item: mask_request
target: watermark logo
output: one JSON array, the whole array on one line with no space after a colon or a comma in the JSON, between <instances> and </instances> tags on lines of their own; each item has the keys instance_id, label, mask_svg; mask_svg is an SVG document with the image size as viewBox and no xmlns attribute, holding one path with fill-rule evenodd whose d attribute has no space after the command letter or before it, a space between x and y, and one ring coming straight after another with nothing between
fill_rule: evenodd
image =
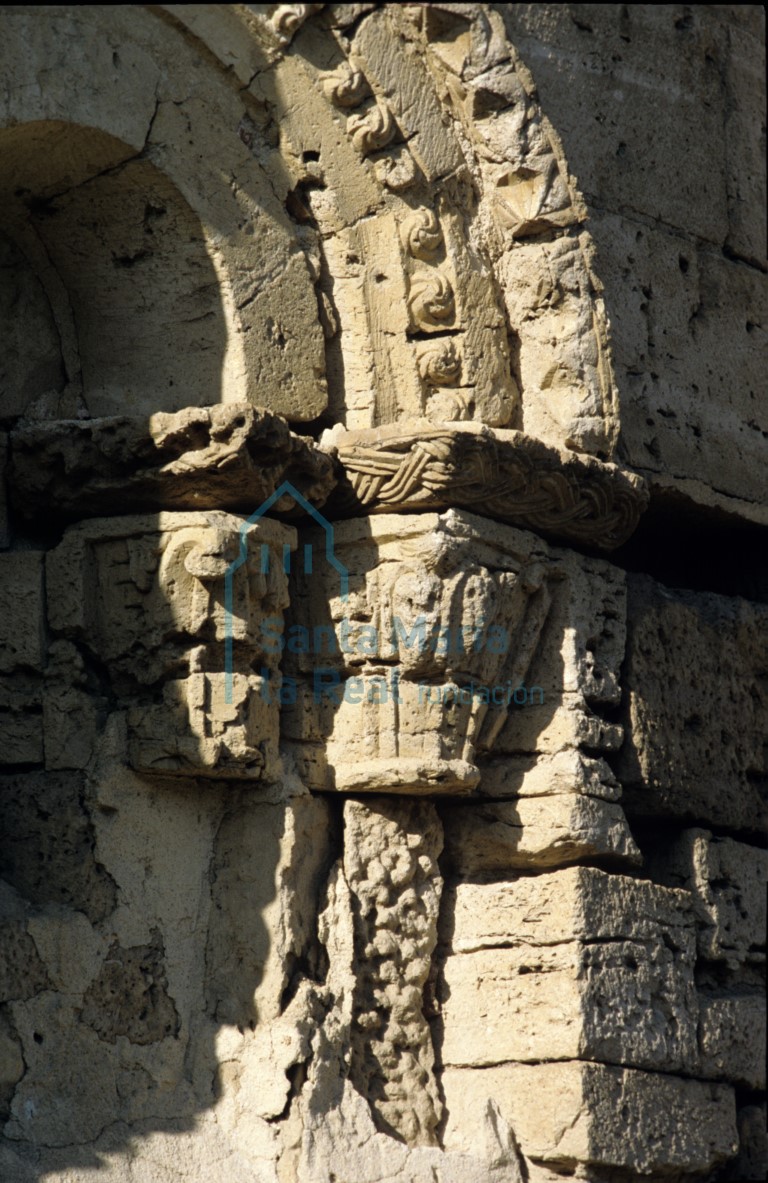
<instances>
[{"instance_id":1,"label":"watermark logo","mask_svg":"<svg viewBox=\"0 0 768 1183\"><path fill-rule=\"evenodd\" d=\"M288 495L321 526L325 534L325 557L338 574L341 601L346 604L349 594L349 571L334 553L334 527L289 481L284 481L242 524L239 531L240 539L239 554L226 570L224 585L225 615L225 702L230 705L233 700L234 647L233 640L233 594L235 573L249 560L248 545L248 529L261 519L281 498ZM269 545L265 542L260 544L259 556L260 570L262 574L268 573L272 559ZM313 549L310 543L303 546L304 570L311 575L313 570ZM292 554L289 544L283 544L282 565L286 575L291 572Z\"/></svg>"},{"instance_id":2,"label":"watermark logo","mask_svg":"<svg viewBox=\"0 0 768 1183\"><path fill-rule=\"evenodd\" d=\"M373 624L351 619L345 611L339 620L309 628L296 622L285 632L281 616L267 617L260 622L262 652L273 654L286 652L328 659L332 656L353 655L359 660L397 662L408 651L432 656L447 668L471 668L473 663L461 660L482 653L490 656L492 667L502 667L511 649L511 636L501 624L479 620L452 627L422 614L406 622L394 615L384 636ZM325 560L338 576L339 600L344 610L349 603L349 571L335 553L333 525L287 480L244 521L239 530L239 553L226 570L224 582L225 648L225 703L233 703L234 661L234 577L244 563L258 561L261 574L267 574L276 554L265 540L249 555L249 529L287 494L323 529ZM418 704L451 706L483 704L506 708L543 703L543 688L505 680L489 686L470 679L468 684L418 682ZM402 702L397 665L387 680L383 675L343 677L339 668L318 664L313 670L313 695L315 702ZM266 701L287 705L297 702L298 689L293 678L278 679L279 688L272 687L269 670L263 669L261 692ZM315 576L315 548L307 542L294 553L288 544L282 544L281 568L287 576L302 561L305 576Z\"/></svg>"}]
</instances>

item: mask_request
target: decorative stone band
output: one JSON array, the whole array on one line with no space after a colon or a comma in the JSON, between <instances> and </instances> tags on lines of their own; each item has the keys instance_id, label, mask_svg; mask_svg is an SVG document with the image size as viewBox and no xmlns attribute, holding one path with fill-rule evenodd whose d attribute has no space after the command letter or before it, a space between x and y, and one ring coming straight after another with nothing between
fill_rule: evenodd
<instances>
[{"instance_id":1,"label":"decorative stone band","mask_svg":"<svg viewBox=\"0 0 768 1183\"><path fill-rule=\"evenodd\" d=\"M222 509L252 512L287 480L312 505L322 506L335 483L332 457L320 451L311 439L294 434L282 417L242 402L153 414L148 418L123 416L85 420L48 421L24 427L11 435L10 494L23 516L55 514L72 518L168 509ZM287 494L274 505L277 512L290 513L296 503Z\"/></svg>"},{"instance_id":2,"label":"decorative stone band","mask_svg":"<svg viewBox=\"0 0 768 1183\"><path fill-rule=\"evenodd\" d=\"M436 425L423 419L351 432L330 432L323 439L337 448L343 473L331 507L338 513L400 511L456 507L472 509L500 521L526 527L563 541L610 550L622 544L633 532L649 498L641 477L589 456L560 451L519 431L496 429L467 422Z\"/></svg>"}]
</instances>

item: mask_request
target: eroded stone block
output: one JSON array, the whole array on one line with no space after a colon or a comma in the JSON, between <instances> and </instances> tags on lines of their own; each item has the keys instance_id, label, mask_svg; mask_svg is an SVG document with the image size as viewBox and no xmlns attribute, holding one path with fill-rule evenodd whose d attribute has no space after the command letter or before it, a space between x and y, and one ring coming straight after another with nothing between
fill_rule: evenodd
<instances>
[{"instance_id":1,"label":"eroded stone block","mask_svg":"<svg viewBox=\"0 0 768 1183\"><path fill-rule=\"evenodd\" d=\"M632 575L629 580L627 661L623 673L626 697L624 716L627 737L614 767L623 785L627 810L638 815L676 817L737 829L763 832L766 821L766 809L761 791L768 775L765 740L768 609L741 599L696 592L673 591L644 576Z\"/></svg>"},{"instance_id":2,"label":"eroded stone block","mask_svg":"<svg viewBox=\"0 0 768 1183\"><path fill-rule=\"evenodd\" d=\"M444 912L444 933L449 948L438 987L442 1061L448 1065L489 1065L503 1062L579 1058L667 1071L690 1071L696 1062L696 999L693 978L695 939L689 901L684 893L584 868L503 884L459 884L450 891Z\"/></svg>"},{"instance_id":3,"label":"eroded stone block","mask_svg":"<svg viewBox=\"0 0 768 1183\"><path fill-rule=\"evenodd\" d=\"M607 856L631 864L639 864L641 857L620 804L572 792L520 798L515 802L470 804L443 808L447 854L452 871L459 876L472 877L476 875L503 877L511 870L533 868L551 868L598 856Z\"/></svg>"},{"instance_id":4,"label":"eroded stone block","mask_svg":"<svg viewBox=\"0 0 768 1183\"><path fill-rule=\"evenodd\" d=\"M44 660L44 628L43 553L34 551L15 551L0 554L0 673L10 673L18 669L41 671Z\"/></svg>"},{"instance_id":5,"label":"eroded stone block","mask_svg":"<svg viewBox=\"0 0 768 1183\"><path fill-rule=\"evenodd\" d=\"M701 993L699 997L699 1062L696 1074L708 1079L727 1080L754 1090L765 1089L766 1004L764 998L757 994L725 994L720 996Z\"/></svg>"},{"instance_id":6,"label":"eroded stone block","mask_svg":"<svg viewBox=\"0 0 768 1183\"><path fill-rule=\"evenodd\" d=\"M37 515L75 517L169 509L237 509L251 514L286 481L311 503L322 505L335 484L332 458L317 448L310 439L293 434L282 417L244 403L228 403L142 417L121 416L81 420L48 421L24 426L13 433L9 479L14 502L25 517ZM278 510L289 513L296 504L288 493L279 500Z\"/></svg>"},{"instance_id":7,"label":"eroded stone block","mask_svg":"<svg viewBox=\"0 0 768 1183\"><path fill-rule=\"evenodd\" d=\"M511 1127L526 1157L572 1171L576 1165L619 1168L646 1175L676 1171L703 1172L713 1169L736 1152L738 1141L733 1091L728 1086L707 1084L657 1073L594 1064L569 1062L560 1064L521 1065L511 1064L485 1069L446 1069L443 1079L447 1111L446 1148L468 1148L480 1113L492 1097Z\"/></svg>"},{"instance_id":8,"label":"eroded stone block","mask_svg":"<svg viewBox=\"0 0 768 1183\"><path fill-rule=\"evenodd\" d=\"M714 836L707 830L695 828L684 831L678 838L661 842L651 854L650 865L655 876L663 882L682 887L691 892L697 926L699 955L706 960L725 961L735 968L747 960L763 958L766 941L766 884L768 880L768 854L766 850L727 838Z\"/></svg>"}]
</instances>

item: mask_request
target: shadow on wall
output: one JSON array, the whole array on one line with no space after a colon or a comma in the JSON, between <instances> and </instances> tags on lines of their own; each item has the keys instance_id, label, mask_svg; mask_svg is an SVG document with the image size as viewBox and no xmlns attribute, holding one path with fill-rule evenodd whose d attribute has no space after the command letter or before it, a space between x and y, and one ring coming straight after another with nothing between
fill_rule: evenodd
<instances>
[{"instance_id":1,"label":"shadow on wall","mask_svg":"<svg viewBox=\"0 0 768 1183\"><path fill-rule=\"evenodd\" d=\"M32 540L17 532L11 558L35 570L36 594L19 593L19 622L36 640L0 662L1 706L26 711L38 738L20 757L2 753L0 915L6 950L0 1004L0 1044L2 1048L0 1174L6 1183L49 1177L51 1173L106 1169L111 1155L125 1163L131 1138L191 1130L244 1059L262 1079L263 1117L280 1116L290 1087L285 1065L257 1045L265 1022L278 1017L292 992L297 965L310 973L318 884L329 839L326 806L306 796L291 804L277 788L269 798L235 782L138 776L126 768L126 723L93 636L46 636L40 540L50 523L39 522ZM227 331L221 288L201 222L173 183L139 152L101 130L43 119L0 131L0 310L5 334L0 352L0 425L9 428L21 419L80 418L125 413L137 416L224 401ZM137 607L125 590L132 576L152 585L154 567L128 573L126 540L108 540L106 562L84 572L84 595L106 621L113 592L122 624ZM144 515L144 531L159 530L159 515ZM237 1114L219 1114L220 1137Z\"/></svg>"},{"instance_id":2,"label":"shadow on wall","mask_svg":"<svg viewBox=\"0 0 768 1183\"><path fill-rule=\"evenodd\" d=\"M0 191L2 198L0 293L4 331L0 368L0 415L5 421L20 416L67 418L171 410L222 401L222 366L227 334L216 272L209 256L201 223L178 191L152 163L103 131L60 122L42 121L0 131Z\"/></svg>"}]
</instances>

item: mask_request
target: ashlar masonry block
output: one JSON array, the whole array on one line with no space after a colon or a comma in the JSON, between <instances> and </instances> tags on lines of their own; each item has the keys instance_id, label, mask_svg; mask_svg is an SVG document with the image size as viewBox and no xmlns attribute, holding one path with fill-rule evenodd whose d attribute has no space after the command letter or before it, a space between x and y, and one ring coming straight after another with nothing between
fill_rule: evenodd
<instances>
[{"instance_id":1,"label":"ashlar masonry block","mask_svg":"<svg viewBox=\"0 0 768 1183\"><path fill-rule=\"evenodd\" d=\"M653 1177L679 1172L694 1175L711 1171L738 1150L734 1091L725 1085L715 1085L669 1075L593 1063L571 1062L542 1064L510 1064L484 1069L446 1069L442 1078L448 1116L445 1138L446 1149L467 1148L490 1099L494 1100L527 1158L566 1172L592 1167L607 1168Z\"/></svg>"},{"instance_id":2,"label":"ashlar masonry block","mask_svg":"<svg viewBox=\"0 0 768 1183\"><path fill-rule=\"evenodd\" d=\"M513 1061L583 1059L669 1072L690 1071L696 1063L698 1007L694 983L695 933L688 894L590 868L574 868L506 883L460 883L449 890L444 931L446 954L438 990L443 1062L449 1066L481 1066Z\"/></svg>"}]
</instances>

